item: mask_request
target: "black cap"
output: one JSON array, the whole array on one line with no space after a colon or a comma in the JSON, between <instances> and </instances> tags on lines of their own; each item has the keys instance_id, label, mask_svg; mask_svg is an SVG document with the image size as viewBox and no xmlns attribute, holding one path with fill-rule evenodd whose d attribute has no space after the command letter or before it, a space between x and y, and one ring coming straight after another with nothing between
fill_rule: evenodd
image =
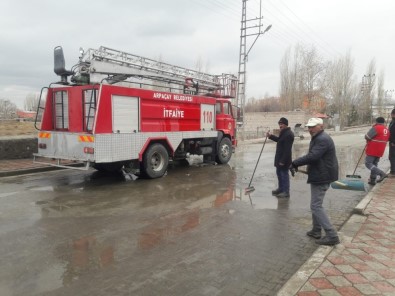
<instances>
[{"instance_id":1,"label":"black cap","mask_svg":"<svg viewBox=\"0 0 395 296\"><path fill-rule=\"evenodd\" d=\"M391 112L391 114L395 114L395 110L394 108Z\"/></svg>"},{"instance_id":2,"label":"black cap","mask_svg":"<svg viewBox=\"0 0 395 296\"><path fill-rule=\"evenodd\" d=\"M288 120L286 118L282 117L282 119L281 117L278 123L278 124L282 123L288 126Z\"/></svg>"},{"instance_id":3,"label":"black cap","mask_svg":"<svg viewBox=\"0 0 395 296\"><path fill-rule=\"evenodd\" d=\"M377 123L385 123L385 119L382 117L377 117L376 120Z\"/></svg>"}]
</instances>

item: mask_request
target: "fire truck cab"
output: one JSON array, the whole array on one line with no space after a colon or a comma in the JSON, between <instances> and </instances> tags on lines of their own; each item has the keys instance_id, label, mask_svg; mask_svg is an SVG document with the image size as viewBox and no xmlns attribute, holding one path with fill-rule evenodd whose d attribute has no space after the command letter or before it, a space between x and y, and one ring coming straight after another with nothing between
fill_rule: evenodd
<instances>
[{"instance_id":1,"label":"fire truck cab","mask_svg":"<svg viewBox=\"0 0 395 296\"><path fill-rule=\"evenodd\" d=\"M34 157L34 162L42 162L46 159L56 160L52 165L66 168L71 161L85 164L77 169L86 169L92 167L98 170L111 171L125 169L149 178L157 178L164 175L168 167L169 161L183 159L193 154L202 155L205 161L214 161L222 165L229 161L236 143L236 129L231 100L236 91L237 78L229 74L214 76L103 47L97 50L91 49L81 55L79 61L70 71L66 70L62 47L55 47L55 73L62 79L42 89L39 107L37 114L43 118L40 124L38 138L38 152ZM45 103L42 98L46 94Z\"/></svg>"}]
</instances>

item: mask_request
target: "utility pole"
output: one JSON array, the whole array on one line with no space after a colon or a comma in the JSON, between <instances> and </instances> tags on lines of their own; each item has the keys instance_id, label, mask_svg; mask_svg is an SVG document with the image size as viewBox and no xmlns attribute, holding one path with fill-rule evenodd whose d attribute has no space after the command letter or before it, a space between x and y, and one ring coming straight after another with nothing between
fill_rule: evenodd
<instances>
[{"instance_id":1,"label":"utility pole","mask_svg":"<svg viewBox=\"0 0 395 296\"><path fill-rule=\"evenodd\" d=\"M244 130L244 110L245 106L246 86L246 64L248 59L248 55L258 38L265 33L272 28L270 24L263 32L261 31L262 25L261 0L260 3L260 16L252 19L247 19L247 0L242 0L242 12L241 29L240 42L239 63L238 80L238 84L236 102L236 106L238 110L237 119L237 125L238 129L242 128ZM256 37L250 48L249 48L247 52L247 37L256 35ZM258 21L258 24L252 25L247 25L252 21ZM248 29L249 31L254 30L259 32L248 34ZM244 131L241 135L244 137Z\"/></svg>"},{"instance_id":2,"label":"utility pole","mask_svg":"<svg viewBox=\"0 0 395 296\"><path fill-rule=\"evenodd\" d=\"M385 93L384 97L385 101L385 103L386 105L390 103L392 103L392 95L394 91L393 89L389 90L386 90Z\"/></svg>"}]
</instances>

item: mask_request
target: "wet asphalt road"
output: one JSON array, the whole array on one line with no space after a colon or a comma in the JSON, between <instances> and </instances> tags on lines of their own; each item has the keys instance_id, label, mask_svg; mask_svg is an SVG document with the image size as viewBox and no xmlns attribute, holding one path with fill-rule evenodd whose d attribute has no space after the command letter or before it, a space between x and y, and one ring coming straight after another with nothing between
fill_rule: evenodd
<instances>
[{"instance_id":1,"label":"wet asphalt road","mask_svg":"<svg viewBox=\"0 0 395 296\"><path fill-rule=\"evenodd\" d=\"M218 166L201 164L196 160L192 166L174 165L163 179L141 180L122 175L103 175L90 171L86 172L67 170L4 178L0 179L2 205L0 214L0 295L273 295L311 255L318 246L304 234L311 226L311 215L309 211L310 192L304 175L298 174L291 182L291 199L277 199L271 195L271 190L276 188L276 178L273 163L275 144L268 139L252 184L256 190L249 195L244 194L263 143L239 145L229 165ZM347 220L353 208L367 193L361 192L329 189L324 205L337 229ZM341 177L352 173L363 148L363 135L346 135L334 137L337 146ZM299 156L307 151L309 139L294 142L294 155ZM356 172L367 179L367 172L362 163ZM389 168L388 160L383 158L379 166Z\"/></svg>"}]
</instances>

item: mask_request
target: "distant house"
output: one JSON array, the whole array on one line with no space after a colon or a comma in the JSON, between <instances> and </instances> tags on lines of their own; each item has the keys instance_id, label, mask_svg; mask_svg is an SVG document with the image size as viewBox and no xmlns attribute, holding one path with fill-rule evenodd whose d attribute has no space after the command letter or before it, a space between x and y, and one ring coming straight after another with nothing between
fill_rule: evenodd
<instances>
[{"instance_id":1,"label":"distant house","mask_svg":"<svg viewBox=\"0 0 395 296\"><path fill-rule=\"evenodd\" d=\"M17 118L22 119L35 119L36 115L36 112L34 111L29 111L17 110L17 112L16 110Z\"/></svg>"},{"instance_id":2,"label":"distant house","mask_svg":"<svg viewBox=\"0 0 395 296\"><path fill-rule=\"evenodd\" d=\"M314 113L314 117L315 117L323 119L327 119L330 117L328 115L320 113L316 113L315 115Z\"/></svg>"},{"instance_id":3,"label":"distant house","mask_svg":"<svg viewBox=\"0 0 395 296\"><path fill-rule=\"evenodd\" d=\"M326 106L326 98L317 94L310 98L306 95L303 97L302 102L302 109L307 111L307 110L315 112L323 110L325 110Z\"/></svg>"}]
</instances>

